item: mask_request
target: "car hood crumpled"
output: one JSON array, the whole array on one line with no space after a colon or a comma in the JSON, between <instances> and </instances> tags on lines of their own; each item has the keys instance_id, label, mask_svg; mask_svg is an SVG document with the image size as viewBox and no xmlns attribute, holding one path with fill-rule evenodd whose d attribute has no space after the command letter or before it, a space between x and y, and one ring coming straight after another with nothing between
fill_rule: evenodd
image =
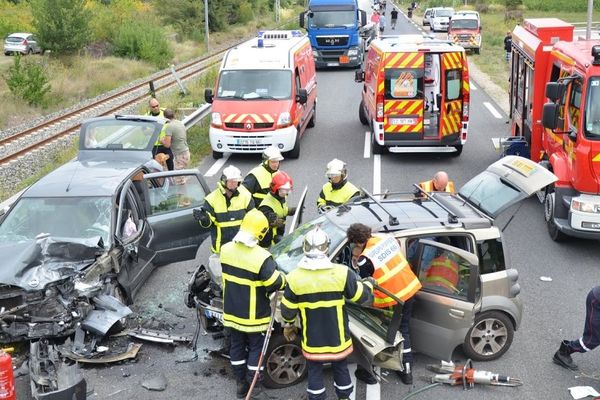
<instances>
[{"instance_id":1,"label":"car hood crumpled","mask_svg":"<svg viewBox=\"0 0 600 400\"><path fill-rule=\"evenodd\" d=\"M49 283L57 281L76 274L88 265L94 262L97 255L104 251L102 240L99 236L87 239L51 237L47 236L39 239L0 246L0 260L2 260L2 267L0 271L0 284L18 286L26 290L37 290L42 289Z\"/></svg>"}]
</instances>

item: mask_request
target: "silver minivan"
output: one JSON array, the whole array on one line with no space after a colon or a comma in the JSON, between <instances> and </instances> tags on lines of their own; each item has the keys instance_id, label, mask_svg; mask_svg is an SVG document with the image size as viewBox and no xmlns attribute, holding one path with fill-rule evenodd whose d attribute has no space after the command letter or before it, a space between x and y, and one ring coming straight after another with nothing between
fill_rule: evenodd
<instances>
[{"instance_id":1,"label":"silver minivan","mask_svg":"<svg viewBox=\"0 0 600 400\"><path fill-rule=\"evenodd\" d=\"M30 33L14 33L9 35L5 38L4 45L4 54L7 55L18 53L25 54L42 53L42 50L37 41L34 35Z\"/></svg>"}]
</instances>

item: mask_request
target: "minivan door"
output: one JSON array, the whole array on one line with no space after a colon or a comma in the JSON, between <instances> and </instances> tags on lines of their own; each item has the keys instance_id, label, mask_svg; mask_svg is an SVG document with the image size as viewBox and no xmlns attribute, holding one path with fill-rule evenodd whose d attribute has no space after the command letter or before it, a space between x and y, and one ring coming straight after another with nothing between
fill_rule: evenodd
<instances>
[{"instance_id":1,"label":"minivan door","mask_svg":"<svg viewBox=\"0 0 600 400\"><path fill-rule=\"evenodd\" d=\"M450 136L459 136L461 131L463 102L462 89L463 54L460 52L449 52L441 54L441 95L439 129L439 133L441 140L450 140Z\"/></svg>"},{"instance_id":2,"label":"minivan door","mask_svg":"<svg viewBox=\"0 0 600 400\"><path fill-rule=\"evenodd\" d=\"M424 79L425 67L424 54L419 52L402 52L400 53L389 53L385 55L384 74L384 129L385 135L384 140L407 140L422 139L423 131L424 101Z\"/></svg>"}]
</instances>

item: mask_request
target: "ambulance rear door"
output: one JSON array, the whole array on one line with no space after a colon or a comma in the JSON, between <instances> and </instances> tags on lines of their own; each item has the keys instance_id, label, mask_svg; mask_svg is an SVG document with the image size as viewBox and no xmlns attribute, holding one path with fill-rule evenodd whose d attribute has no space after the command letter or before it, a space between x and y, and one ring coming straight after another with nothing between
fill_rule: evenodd
<instances>
[{"instance_id":1,"label":"ambulance rear door","mask_svg":"<svg viewBox=\"0 0 600 400\"><path fill-rule=\"evenodd\" d=\"M441 84L439 132L441 140L450 140L450 136L460 136L461 131L463 104L462 87L463 65L463 58L464 54L461 52L449 52L441 54Z\"/></svg>"},{"instance_id":2,"label":"ambulance rear door","mask_svg":"<svg viewBox=\"0 0 600 400\"><path fill-rule=\"evenodd\" d=\"M399 52L385 54L383 90L384 94L384 123L385 141L394 140L414 140L423 138L424 91L424 55L420 52Z\"/></svg>"}]
</instances>

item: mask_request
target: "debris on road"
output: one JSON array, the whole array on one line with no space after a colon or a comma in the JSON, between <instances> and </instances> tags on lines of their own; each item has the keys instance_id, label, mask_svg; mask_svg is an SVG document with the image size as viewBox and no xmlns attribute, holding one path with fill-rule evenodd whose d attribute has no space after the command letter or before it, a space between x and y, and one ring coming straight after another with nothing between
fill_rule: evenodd
<instances>
[{"instance_id":1,"label":"debris on road","mask_svg":"<svg viewBox=\"0 0 600 400\"><path fill-rule=\"evenodd\" d=\"M81 363L90 364L101 364L112 363L136 358L139 351L143 344L135 343L129 343L127 347L126 351L119 353L114 350L107 352L108 354L100 356L98 355L104 353L95 352L89 355L81 355L73 352L66 346L61 347L61 353L70 359Z\"/></svg>"},{"instance_id":2,"label":"debris on road","mask_svg":"<svg viewBox=\"0 0 600 400\"><path fill-rule=\"evenodd\" d=\"M132 329L125 332L128 336L134 337L138 339L145 340L157 343L173 344L176 342L188 342L193 341L191 337L183 335L178 335L170 334L160 331L151 329L139 328L135 328L137 329Z\"/></svg>"},{"instance_id":3,"label":"debris on road","mask_svg":"<svg viewBox=\"0 0 600 400\"><path fill-rule=\"evenodd\" d=\"M542 276L541 275L540 280L546 282L551 282L552 280L552 278L547 276Z\"/></svg>"},{"instance_id":4,"label":"debris on road","mask_svg":"<svg viewBox=\"0 0 600 400\"><path fill-rule=\"evenodd\" d=\"M568 388L569 391L573 399L577 400L585 398L589 396L599 397L600 395L593 387L589 386L575 386L577 387L572 387Z\"/></svg>"},{"instance_id":5,"label":"debris on road","mask_svg":"<svg viewBox=\"0 0 600 400\"><path fill-rule=\"evenodd\" d=\"M166 378L163 373L159 375L148 379L143 381L141 384L145 389L152 391L164 391L166 388L168 383Z\"/></svg>"}]
</instances>

